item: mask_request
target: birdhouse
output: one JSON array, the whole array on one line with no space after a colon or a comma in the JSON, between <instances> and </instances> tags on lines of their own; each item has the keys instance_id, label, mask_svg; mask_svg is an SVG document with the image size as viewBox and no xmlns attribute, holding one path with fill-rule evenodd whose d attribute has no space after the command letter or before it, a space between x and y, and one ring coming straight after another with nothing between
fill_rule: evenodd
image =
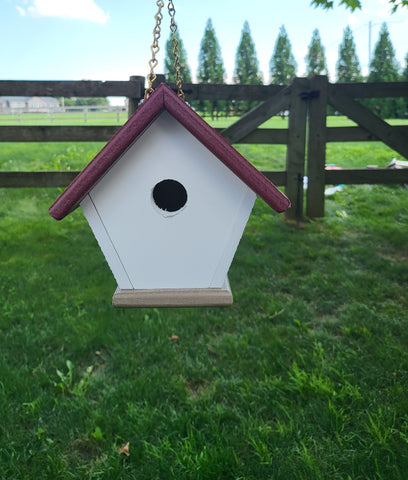
<instances>
[{"instance_id":1,"label":"birdhouse","mask_svg":"<svg viewBox=\"0 0 408 480\"><path fill-rule=\"evenodd\" d=\"M113 304L120 307L229 305L233 302L227 274L257 195L264 199L275 211L282 212L290 206L289 200L269 181L165 84L161 84L66 189L50 208L50 214L59 221L80 205L119 286L113 296Z\"/></svg>"}]
</instances>

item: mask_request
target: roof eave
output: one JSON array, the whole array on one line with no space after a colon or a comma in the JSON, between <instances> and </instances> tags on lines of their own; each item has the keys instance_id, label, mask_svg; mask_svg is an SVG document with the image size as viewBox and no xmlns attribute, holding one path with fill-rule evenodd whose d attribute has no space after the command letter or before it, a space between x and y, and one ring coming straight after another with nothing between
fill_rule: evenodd
<instances>
[{"instance_id":1,"label":"roof eave","mask_svg":"<svg viewBox=\"0 0 408 480\"><path fill-rule=\"evenodd\" d=\"M94 158L80 173L50 207L49 212L54 219L60 220L76 209L84 198L96 183L104 176L120 157L147 128L164 109L164 105L163 92L156 90L149 99L140 106L135 113L108 142Z\"/></svg>"},{"instance_id":2,"label":"roof eave","mask_svg":"<svg viewBox=\"0 0 408 480\"><path fill-rule=\"evenodd\" d=\"M281 191L250 163L215 130L210 126L184 102L179 102L177 97L173 93L170 88L166 85L164 90L164 105L166 110L175 118L210 151L272 208L279 213L286 210L291 206L290 201Z\"/></svg>"}]
</instances>

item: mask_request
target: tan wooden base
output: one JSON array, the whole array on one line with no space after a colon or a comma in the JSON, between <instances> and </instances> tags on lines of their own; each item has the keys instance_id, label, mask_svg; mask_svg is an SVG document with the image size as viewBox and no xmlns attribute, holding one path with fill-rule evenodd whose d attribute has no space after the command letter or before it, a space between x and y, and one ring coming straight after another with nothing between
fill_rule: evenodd
<instances>
[{"instance_id":1,"label":"tan wooden base","mask_svg":"<svg viewBox=\"0 0 408 480\"><path fill-rule=\"evenodd\" d=\"M233 302L233 297L229 285L224 289L213 288L205 289L172 289L138 290L121 290L118 288L113 295L112 304L116 307L132 308L139 307L190 307L213 306L230 306Z\"/></svg>"}]
</instances>

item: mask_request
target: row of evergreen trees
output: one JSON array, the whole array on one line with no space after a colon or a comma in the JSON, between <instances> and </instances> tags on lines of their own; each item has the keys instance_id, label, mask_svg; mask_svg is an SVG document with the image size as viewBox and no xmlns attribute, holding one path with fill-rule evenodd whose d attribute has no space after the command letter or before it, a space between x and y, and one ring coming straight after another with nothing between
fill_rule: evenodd
<instances>
[{"instance_id":1,"label":"row of evergreen trees","mask_svg":"<svg viewBox=\"0 0 408 480\"><path fill-rule=\"evenodd\" d=\"M406 57L405 67L402 71L396 57L386 23L383 23L369 68L368 78L363 77L352 32L349 26L345 28L343 38L339 48L339 54L336 66L336 78L338 82L377 81L384 82L404 80L408 82L408 53ZM199 83L224 83L226 74L221 54L221 50L210 18L206 25L199 52L197 78ZM245 21L236 54L233 78L234 83L247 84L262 84L263 80L259 67L255 46L251 36L249 24ZM282 26L275 44L274 51L269 64L269 81L273 84L288 84L292 78L296 76L297 66L288 35L284 26ZM317 28L313 33L306 57L306 76L321 75L329 75L325 56L325 51ZM365 103L373 109L382 117L401 117L408 116L408 104L406 100L400 99L373 99ZM186 54L181 37L177 31L180 54L181 74L185 83L192 83L192 77ZM168 81L174 81L174 57L171 39L166 42L165 72ZM225 109L225 102L201 102L197 107L203 110L219 111ZM250 102L240 102L234 105L235 114L247 110L253 106Z\"/></svg>"}]
</instances>

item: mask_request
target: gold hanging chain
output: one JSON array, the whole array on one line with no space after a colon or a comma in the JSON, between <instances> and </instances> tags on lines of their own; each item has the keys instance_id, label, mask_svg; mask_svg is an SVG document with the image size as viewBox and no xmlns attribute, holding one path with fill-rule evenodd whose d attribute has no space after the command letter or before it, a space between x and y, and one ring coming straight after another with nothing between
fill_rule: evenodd
<instances>
[{"instance_id":1,"label":"gold hanging chain","mask_svg":"<svg viewBox=\"0 0 408 480\"><path fill-rule=\"evenodd\" d=\"M159 41L161 33L161 22L163 18L162 9L164 6L164 0L157 0L156 4L158 8L155 18L156 23L153 32L153 41L151 48L152 57L149 63L150 71L148 75L147 74L148 87L145 91L145 95L144 96L145 100L154 92L153 84L157 77L154 72L154 69L158 63L156 56L159 51ZM181 67L179 59L179 52L177 36L176 37L177 26L175 22L175 8L172 0L168 1L168 10L171 20L170 28L172 35L172 40L174 60L174 65L176 76L177 93L180 98L185 99L184 93L182 89L182 78L180 73Z\"/></svg>"},{"instance_id":2,"label":"gold hanging chain","mask_svg":"<svg viewBox=\"0 0 408 480\"><path fill-rule=\"evenodd\" d=\"M182 89L182 85L181 68L179 55L178 40L176 35L177 27L175 20L175 10L174 5L172 0L169 0L168 5L168 11L171 19L170 28L172 35L172 40L174 60L174 67L176 75L176 79L177 91L178 96L184 100L185 96Z\"/></svg>"},{"instance_id":3,"label":"gold hanging chain","mask_svg":"<svg viewBox=\"0 0 408 480\"><path fill-rule=\"evenodd\" d=\"M145 91L145 101L154 90L153 88L153 84L156 79L156 74L155 76L154 69L158 63L156 56L159 50L159 46L158 42L160 37L161 31L161 22L163 18L163 15L161 11L164 6L164 0L157 0L156 4L158 8L155 18L156 23L153 32L153 42L151 48L152 57L149 62L150 70L149 74L147 75L148 87Z\"/></svg>"}]
</instances>

